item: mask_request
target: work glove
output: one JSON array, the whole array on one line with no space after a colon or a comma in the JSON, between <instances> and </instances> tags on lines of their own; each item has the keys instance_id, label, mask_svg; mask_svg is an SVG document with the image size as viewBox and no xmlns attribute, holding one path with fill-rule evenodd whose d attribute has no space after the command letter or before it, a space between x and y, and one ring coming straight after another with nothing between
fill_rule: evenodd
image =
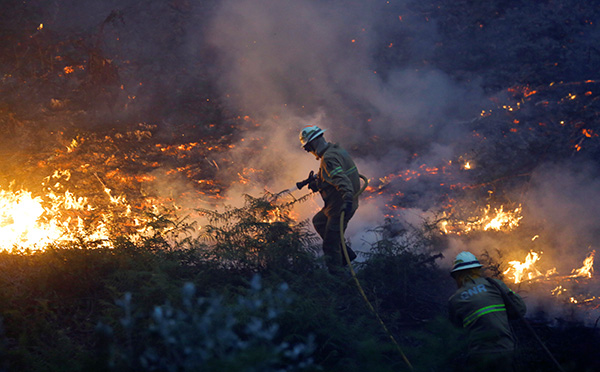
<instances>
[{"instance_id":1,"label":"work glove","mask_svg":"<svg viewBox=\"0 0 600 372\"><path fill-rule=\"evenodd\" d=\"M318 182L316 178L315 179L310 182L309 182L308 186L310 190L314 192L318 192L319 190Z\"/></svg>"},{"instance_id":2,"label":"work glove","mask_svg":"<svg viewBox=\"0 0 600 372\"><path fill-rule=\"evenodd\" d=\"M343 209L341 209L345 212L345 216L347 217L352 213L353 207L353 199L345 199L344 202Z\"/></svg>"}]
</instances>

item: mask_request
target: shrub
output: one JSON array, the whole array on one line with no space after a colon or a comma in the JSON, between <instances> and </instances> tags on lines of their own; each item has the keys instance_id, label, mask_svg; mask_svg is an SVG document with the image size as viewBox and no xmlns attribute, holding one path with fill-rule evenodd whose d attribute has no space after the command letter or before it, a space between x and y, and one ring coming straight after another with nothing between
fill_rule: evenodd
<instances>
[{"instance_id":1,"label":"shrub","mask_svg":"<svg viewBox=\"0 0 600 372\"><path fill-rule=\"evenodd\" d=\"M134 317L132 308L131 294L127 294L118 302L126 314L121 319L121 325L126 337L114 345L104 342L104 349L100 354L108 357L108 368L116 370L157 371L263 371L267 372L306 371L314 369L312 354L314 347L311 337L306 343L290 343L282 339L278 319L293 301L287 285L281 284L277 289L263 288L260 276L255 275L245 293L228 300L222 294L203 297L196 296L196 287L190 283L184 285L179 306L169 303L155 307L152 313ZM100 324L97 331L105 339L110 339L113 332L111 327Z\"/></svg>"},{"instance_id":2,"label":"shrub","mask_svg":"<svg viewBox=\"0 0 600 372\"><path fill-rule=\"evenodd\" d=\"M277 203L276 198L271 195L266 194L257 199L246 194L246 204L239 208L231 208L224 212L201 210L209 219L210 223L203 228L203 238L212 243L208 254L217 259L223 268L232 270L252 273L270 270L290 270L301 273L311 269L314 264L314 237L308 230L306 221L295 223L289 216L289 211L292 205L303 200L299 199L289 203Z\"/></svg>"}]
</instances>

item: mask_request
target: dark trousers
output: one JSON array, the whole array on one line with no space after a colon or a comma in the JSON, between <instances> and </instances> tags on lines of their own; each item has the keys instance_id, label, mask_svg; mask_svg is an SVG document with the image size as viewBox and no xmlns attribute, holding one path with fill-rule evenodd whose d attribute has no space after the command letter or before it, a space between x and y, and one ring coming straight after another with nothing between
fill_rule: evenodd
<instances>
[{"instance_id":1,"label":"dark trousers","mask_svg":"<svg viewBox=\"0 0 600 372\"><path fill-rule=\"evenodd\" d=\"M343 249L340 231L341 230L340 221L340 211L334 213L330 208L324 208L314 216L312 221L315 229L321 237L323 241L323 251L326 264L330 272L337 271L345 265L345 259L342 250ZM345 230L349 221L355 213L353 212L349 216L345 216L343 229ZM348 255L353 260L357 255L347 246Z\"/></svg>"}]
</instances>

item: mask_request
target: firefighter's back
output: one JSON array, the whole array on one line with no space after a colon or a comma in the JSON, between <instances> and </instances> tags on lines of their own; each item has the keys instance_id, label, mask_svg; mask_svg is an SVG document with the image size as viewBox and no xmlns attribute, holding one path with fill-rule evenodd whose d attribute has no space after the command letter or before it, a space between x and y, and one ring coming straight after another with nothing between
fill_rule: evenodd
<instances>
[{"instance_id":1,"label":"firefighter's back","mask_svg":"<svg viewBox=\"0 0 600 372\"><path fill-rule=\"evenodd\" d=\"M450 319L458 326L468 330L468 359L467 366L468 370L505 371L512 371L512 357L514 353L514 342L507 315L506 306L498 289L481 276L467 280L455 293L449 300Z\"/></svg>"}]
</instances>

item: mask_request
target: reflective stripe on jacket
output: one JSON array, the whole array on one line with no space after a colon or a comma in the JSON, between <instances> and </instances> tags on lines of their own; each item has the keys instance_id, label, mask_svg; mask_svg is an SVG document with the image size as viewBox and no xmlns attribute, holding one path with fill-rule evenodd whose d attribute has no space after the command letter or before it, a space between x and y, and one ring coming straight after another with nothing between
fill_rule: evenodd
<instances>
[{"instance_id":1,"label":"reflective stripe on jacket","mask_svg":"<svg viewBox=\"0 0 600 372\"><path fill-rule=\"evenodd\" d=\"M484 278L479 277L468 281L449 298L449 311L450 319L456 326L468 329L469 352L488 352L511 351L515 348L512 334L509 324L506 306L499 290ZM511 296L521 314L525 313L525 305L521 297L514 293L501 281L492 278L508 293L512 292Z\"/></svg>"}]
</instances>

